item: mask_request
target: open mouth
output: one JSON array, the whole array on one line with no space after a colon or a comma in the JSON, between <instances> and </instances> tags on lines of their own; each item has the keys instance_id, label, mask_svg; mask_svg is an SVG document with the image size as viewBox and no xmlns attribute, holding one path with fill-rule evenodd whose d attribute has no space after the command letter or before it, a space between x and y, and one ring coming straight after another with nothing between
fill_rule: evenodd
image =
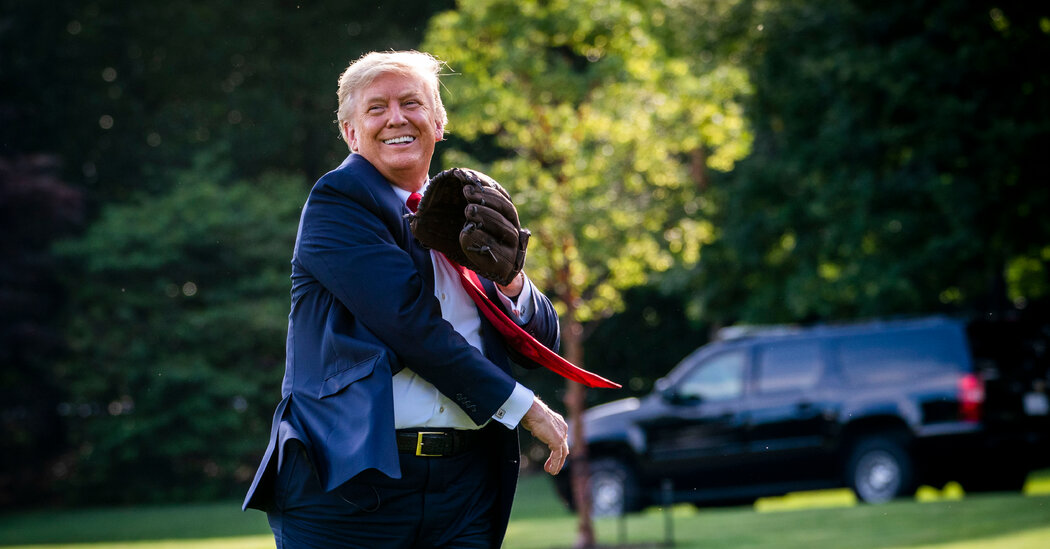
<instances>
[{"instance_id":1,"label":"open mouth","mask_svg":"<svg viewBox=\"0 0 1050 549\"><path fill-rule=\"evenodd\" d=\"M394 138L385 140L382 142L389 145L396 144L401 144L410 143L414 141L416 137L408 136L402 136Z\"/></svg>"}]
</instances>

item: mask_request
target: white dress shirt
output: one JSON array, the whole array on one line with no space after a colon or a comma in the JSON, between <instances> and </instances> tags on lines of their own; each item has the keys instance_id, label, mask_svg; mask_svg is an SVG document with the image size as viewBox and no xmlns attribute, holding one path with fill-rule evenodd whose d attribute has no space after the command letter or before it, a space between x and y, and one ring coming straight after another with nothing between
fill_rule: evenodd
<instances>
[{"instance_id":1,"label":"white dress shirt","mask_svg":"<svg viewBox=\"0 0 1050 549\"><path fill-rule=\"evenodd\" d=\"M457 404L438 391L436 387L419 376L408 368L404 368L393 377L395 428L439 427L466 429L480 428ZM462 286L459 275L439 252L430 251L434 274L434 296L439 300L442 317L475 348L483 351L481 336L481 318L476 306ZM514 429L532 405L534 393L517 382L511 395L491 418L510 428ZM512 299L499 292L499 298L512 313L511 318L521 326L531 318L531 283L526 280L521 293L516 299ZM391 186L404 203L411 193L395 186Z\"/></svg>"}]
</instances>

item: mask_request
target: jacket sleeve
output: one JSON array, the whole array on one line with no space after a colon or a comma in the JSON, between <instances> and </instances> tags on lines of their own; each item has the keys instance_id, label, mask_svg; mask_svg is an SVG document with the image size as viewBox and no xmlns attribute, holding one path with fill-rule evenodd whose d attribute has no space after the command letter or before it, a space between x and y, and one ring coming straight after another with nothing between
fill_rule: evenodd
<instances>
[{"instance_id":1,"label":"jacket sleeve","mask_svg":"<svg viewBox=\"0 0 1050 549\"><path fill-rule=\"evenodd\" d=\"M394 232L401 229L400 212L391 212L369 186L352 184L347 174L328 174L315 187L304 209L295 257L353 316L395 354L403 366L410 368L455 402L478 424L487 420L511 394L516 381L462 338L441 316L438 302L427 288L411 256L398 245Z\"/></svg>"},{"instance_id":2,"label":"jacket sleeve","mask_svg":"<svg viewBox=\"0 0 1050 549\"><path fill-rule=\"evenodd\" d=\"M526 284L532 285L531 291L532 301L531 306L533 312L528 322L520 327L543 345L555 352L559 352L560 342L560 333L559 318L550 300L540 292L530 279L526 278ZM526 368L533 369L541 367L508 345L507 350L509 358L515 363ZM497 295L497 290L494 283L489 281L484 284L486 292L492 301L497 304L506 314L510 315Z\"/></svg>"}]
</instances>

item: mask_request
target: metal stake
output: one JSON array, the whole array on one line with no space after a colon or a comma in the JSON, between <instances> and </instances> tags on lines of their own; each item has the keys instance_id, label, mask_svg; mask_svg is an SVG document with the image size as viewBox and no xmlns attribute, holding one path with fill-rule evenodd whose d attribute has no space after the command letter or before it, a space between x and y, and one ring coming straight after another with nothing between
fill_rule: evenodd
<instances>
[{"instance_id":1,"label":"metal stake","mask_svg":"<svg viewBox=\"0 0 1050 549\"><path fill-rule=\"evenodd\" d=\"M672 548L675 544L674 539L672 511L673 501L673 482L669 479L663 479L661 488L663 497L664 509L664 525L665 534L664 545Z\"/></svg>"}]
</instances>

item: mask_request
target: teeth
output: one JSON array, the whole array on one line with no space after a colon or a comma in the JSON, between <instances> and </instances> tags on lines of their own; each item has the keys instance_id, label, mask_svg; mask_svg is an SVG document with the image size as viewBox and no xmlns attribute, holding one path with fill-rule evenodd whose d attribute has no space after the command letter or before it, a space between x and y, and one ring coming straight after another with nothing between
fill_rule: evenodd
<instances>
[{"instance_id":1,"label":"teeth","mask_svg":"<svg viewBox=\"0 0 1050 549\"><path fill-rule=\"evenodd\" d=\"M391 144L408 143L413 142L415 138L410 136L403 136L383 141L386 144Z\"/></svg>"}]
</instances>

